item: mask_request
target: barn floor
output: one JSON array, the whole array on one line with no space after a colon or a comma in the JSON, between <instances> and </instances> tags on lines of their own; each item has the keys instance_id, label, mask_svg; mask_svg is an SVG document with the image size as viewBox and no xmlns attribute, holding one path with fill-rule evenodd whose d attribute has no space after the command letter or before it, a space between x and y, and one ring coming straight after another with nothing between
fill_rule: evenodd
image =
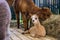
<instances>
[{"instance_id":1,"label":"barn floor","mask_svg":"<svg viewBox=\"0 0 60 40\"><path fill-rule=\"evenodd\" d=\"M28 34L23 35L23 34L20 33L24 32L20 29L14 28L10 28L11 33L10 36L10 40L57 40L57 39L50 36L43 37L37 38L32 37Z\"/></svg>"}]
</instances>

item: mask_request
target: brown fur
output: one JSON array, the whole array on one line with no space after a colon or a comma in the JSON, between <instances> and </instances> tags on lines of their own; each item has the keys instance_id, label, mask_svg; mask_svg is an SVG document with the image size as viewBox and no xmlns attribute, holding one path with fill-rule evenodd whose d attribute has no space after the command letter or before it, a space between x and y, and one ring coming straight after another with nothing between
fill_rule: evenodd
<instances>
[{"instance_id":1,"label":"brown fur","mask_svg":"<svg viewBox=\"0 0 60 40\"><path fill-rule=\"evenodd\" d=\"M27 21L28 21L30 17L30 13L32 16L34 14L38 14L38 15L40 19L40 21L45 20L50 17L51 13L51 11L49 9L45 8L39 8L34 4L33 0L15 0L14 4L14 8L17 20L17 24L19 29L19 10L21 12L24 25L25 30L28 29L27 24L28 24Z\"/></svg>"},{"instance_id":2,"label":"brown fur","mask_svg":"<svg viewBox=\"0 0 60 40\"><path fill-rule=\"evenodd\" d=\"M12 5L14 1L15 0L5 0L8 2L9 6L13 6Z\"/></svg>"}]
</instances>

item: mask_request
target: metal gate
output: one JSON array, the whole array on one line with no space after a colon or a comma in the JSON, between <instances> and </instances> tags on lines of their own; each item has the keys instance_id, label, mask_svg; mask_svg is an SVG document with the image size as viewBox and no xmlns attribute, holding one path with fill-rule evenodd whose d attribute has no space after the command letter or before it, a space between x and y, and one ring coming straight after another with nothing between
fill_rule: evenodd
<instances>
[{"instance_id":1,"label":"metal gate","mask_svg":"<svg viewBox=\"0 0 60 40\"><path fill-rule=\"evenodd\" d=\"M59 14L59 0L33 0L35 4L39 7L46 7L50 8L53 13L55 14Z\"/></svg>"}]
</instances>

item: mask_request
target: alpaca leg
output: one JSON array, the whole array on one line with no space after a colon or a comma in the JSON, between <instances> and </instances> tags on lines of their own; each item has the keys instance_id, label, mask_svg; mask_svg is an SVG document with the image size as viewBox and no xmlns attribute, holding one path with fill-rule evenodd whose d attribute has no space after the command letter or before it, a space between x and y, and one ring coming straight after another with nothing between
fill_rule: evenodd
<instances>
[{"instance_id":1,"label":"alpaca leg","mask_svg":"<svg viewBox=\"0 0 60 40\"><path fill-rule=\"evenodd\" d=\"M31 34L33 33L29 34L33 37L35 37L35 34Z\"/></svg>"},{"instance_id":2,"label":"alpaca leg","mask_svg":"<svg viewBox=\"0 0 60 40\"><path fill-rule=\"evenodd\" d=\"M29 30L25 30L27 31L22 32L22 34L28 34L29 32Z\"/></svg>"},{"instance_id":3,"label":"alpaca leg","mask_svg":"<svg viewBox=\"0 0 60 40\"><path fill-rule=\"evenodd\" d=\"M16 16L17 22L17 27L20 28L19 25L20 25L19 16L19 12L16 12Z\"/></svg>"},{"instance_id":4,"label":"alpaca leg","mask_svg":"<svg viewBox=\"0 0 60 40\"><path fill-rule=\"evenodd\" d=\"M28 29L28 25L26 24L28 24L27 19L25 13L22 13L23 24L26 31Z\"/></svg>"},{"instance_id":5,"label":"alpaca leg","mask_svg":"<svg viewBox=\"0 0 60 40\"><path fill-rule=\"evenodd\" d=\"M20 28L19 25L20 24L19 19L19 11L17 7L18 7L18 6L14 4L14 6L13 6L16 17L17 23L17 28Z\"/></svg>"}]
</instances>

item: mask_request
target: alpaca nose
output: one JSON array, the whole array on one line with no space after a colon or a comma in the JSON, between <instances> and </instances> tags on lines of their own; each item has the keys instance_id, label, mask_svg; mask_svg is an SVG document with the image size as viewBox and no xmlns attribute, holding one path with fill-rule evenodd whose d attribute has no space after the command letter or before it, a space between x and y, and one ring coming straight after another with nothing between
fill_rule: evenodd
<instances>
[{"instance_id":1,"label":"alpaca nose","mask_svg":"<svg viewBox=\"0 0 60 40\"><path fill-rule=\"evenodd\" d=\"M33 22L35 21L33 20L32 20Z\"/></svg>"}]
</instances>

